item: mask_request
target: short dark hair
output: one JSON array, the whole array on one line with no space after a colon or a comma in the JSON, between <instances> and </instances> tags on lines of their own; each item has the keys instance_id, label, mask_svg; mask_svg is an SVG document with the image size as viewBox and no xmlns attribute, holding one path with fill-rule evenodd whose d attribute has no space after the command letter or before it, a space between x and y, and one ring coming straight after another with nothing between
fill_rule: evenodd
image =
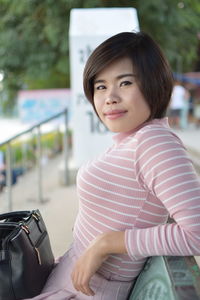
<instances>
[{"instance_id":1,"label":"short dark hair","mask_svg":"<svg viewBox=\"0 0 200 300\"><path fill-rule=\"evenodd\" d=\"M85 66L83 77L83 85L85 94L95 109L93 98L94 92L94 81L99 72L103 70L107 66L114 61L121 58L126 57L131 59L137 75L136 79L140 89L151 110L151 114L149 119L160 118L164 117L170 100L173 86L173 76L169 65L160 48L154 40L147 34L143 32L122 32L107 39L96 48L89 57Z\"/></svg>"}]
</instances>

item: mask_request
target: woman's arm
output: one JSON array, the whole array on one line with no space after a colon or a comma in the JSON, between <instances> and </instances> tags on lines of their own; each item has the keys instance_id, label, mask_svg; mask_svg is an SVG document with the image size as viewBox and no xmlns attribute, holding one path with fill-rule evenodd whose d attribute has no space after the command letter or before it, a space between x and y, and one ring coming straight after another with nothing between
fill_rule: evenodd
<instances>
[{"instance_id":1,"label":"woman's arm","mask_svg":"<svg viewBox=\"0 0 200 300\"><path fill-rule=\"evenodd\" d=\"M134 258L161 255L179 255L183 256L200 255L200 181L186 152L179 139L169 132L167 136L163 134L162 130L149 128L138 138L138 146L135 153L135 166L138 182L146 188L152 196L158 199L164 205L176 223L155 225L148 228L137 228L137 223L134 228L126 231L125 236L126 246L130 257ZM150 213L155 213L155 210ZM146 211L146 216L149 214Z\"/></svg>"},{"instance_id":2,"label":"woman's arm","mask_svg":"<svg viewBox=\"0 0 200 300\"><path fill-rule=\"evenodd\" d=\"M114 253L127 253L125 242L125 232L121 232L117 231L115 232L114 231L110 232L104 233L100 235L95 239L94 239L90 245L83 254L77 261L71 276L73 284L76 290L80 291L85 294L89 296L94 295L94 291L89 287L89 282L92 276L99 268L103 262L108 256L109 254Z\"/></svg>"}]
</instances>

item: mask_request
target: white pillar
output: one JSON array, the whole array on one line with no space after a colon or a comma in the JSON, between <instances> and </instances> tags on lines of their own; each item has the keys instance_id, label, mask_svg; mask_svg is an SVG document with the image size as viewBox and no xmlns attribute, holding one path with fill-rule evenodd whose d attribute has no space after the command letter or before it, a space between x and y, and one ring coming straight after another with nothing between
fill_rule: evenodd
<instances>
[{"instance_id":1,"label":"white pillar","mask_svg":"<svg viewBox=\"0 0 200 300\"><path fill-rule=\"evenodd\" d=\"M108 147L112 143L111 134L101 123L94 112L91 105L84 96L82 84L83 79L82 76L84 67L87 59L91 52L102 42L111 36L120 32L127 31L138 31L139 27L137 13L134 8L92 8L88 9L72 9L70 17L70 28L69 32L70 44L70 69L72 97L72 117L73 139L73 160L76 168L80 167L81 164L97 155Z\"/></svg>"}]
</instances>

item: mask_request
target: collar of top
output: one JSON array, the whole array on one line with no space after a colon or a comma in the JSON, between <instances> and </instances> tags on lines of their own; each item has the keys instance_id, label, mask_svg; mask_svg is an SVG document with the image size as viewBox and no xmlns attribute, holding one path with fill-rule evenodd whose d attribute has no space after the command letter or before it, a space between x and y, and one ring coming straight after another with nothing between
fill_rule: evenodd
<instances>
[{"instance_id":1,"label":"collar of top","mask_svg":"<svg viewBox=\"0 0 200 300\"><path fill-rule=\"evenodd\" d=\"M168 119L167 117L163 117L165 118L158 119L154 119L150 121L146 122L145 122L136 128L127 132L121 132L113 136L113 141L114 139L115 144L118 144L123 140L130 135L135 133L140 129L148 125L153 125L151 124L159 125L163 127L165 127L169 128Z\"/></svg>"}]
</instances>

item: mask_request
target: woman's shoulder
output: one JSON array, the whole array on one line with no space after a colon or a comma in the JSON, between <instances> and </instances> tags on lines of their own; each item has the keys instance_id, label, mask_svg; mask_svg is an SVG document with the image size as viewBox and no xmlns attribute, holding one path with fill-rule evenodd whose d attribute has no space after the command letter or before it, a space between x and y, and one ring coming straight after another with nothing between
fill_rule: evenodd
<instances>
[{"instance_id":1,"label":"woman's shoulder","mask_svg":"<svg viewBox=\"0 0 200 300\"><path fill-rule=\"evenodd\" d=\"M138 145L145 144L143 145L155 144L169 141L173 141L176 143L180 143L178 144L183 145L182 141L180 139L173 131L169 126L168 122L168 118L164 118L162 119L155 119L151 121L148 122L136 132L135 137L136 140Z\"/></svg>"}]
</instances>

